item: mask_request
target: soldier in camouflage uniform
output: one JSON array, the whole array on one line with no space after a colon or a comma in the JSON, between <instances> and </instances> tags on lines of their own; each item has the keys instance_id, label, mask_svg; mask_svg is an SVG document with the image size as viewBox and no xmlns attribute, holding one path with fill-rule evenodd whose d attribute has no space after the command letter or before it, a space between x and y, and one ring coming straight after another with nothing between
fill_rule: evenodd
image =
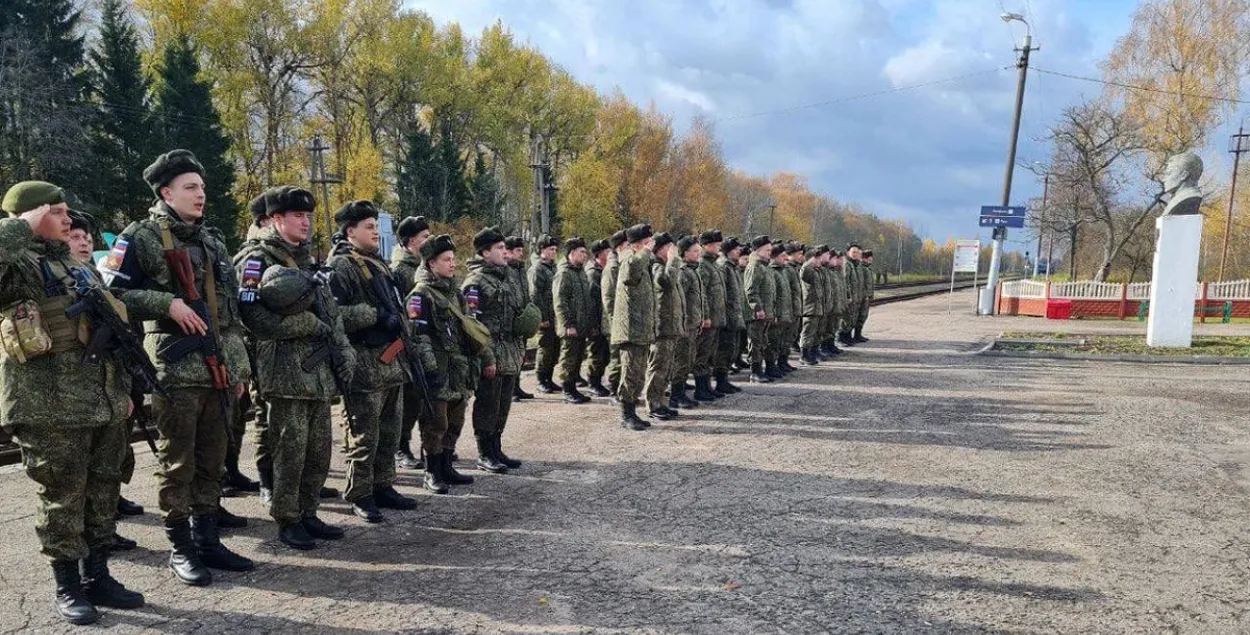
<instances>
[{"instance_id":1,"label":"soldier in camouflage uniform","mask_svg":"<svg viewBox=\"0 0 1250 635\"><path fill-rule=\"evenodd\" d=\"M71 222L61 189L49 183L30 181L10 187L0 205L11 217L0 220L0 305L7 307L23 302L38 305L51 346L41 354L18 346L15 351L7 344L0 353L0 425L21 449L26 475L39 486L34 526L44 555L51 564L56 585L55 606L63 619L79 625L99 619L94 605L136 609L144 604L143 595L127 590L111 576L107 565L114 532L120 484L120 464L127 444L125 422L130 406L128 377L111 355L83 362L84 347L73 322L63 316L65 309L77 299L76 284L65 284L70 280L92 280L91 270L72 260L66 241ZM17 310L5 310L3 323L25 334Z\"/></svg>"},{"instance_id":2,"label":"soldier in camouflage uniform","mask_svg":"<svg viewBox=\"0 0 1250 635\"><path fill-rule=\"evenodd\" d=\"M542 318L540 322L538 345L535 362L539 391L548 394L558 393L562 390L553 383L554 370L559 357L561 339L554 311L554 298L552 290L556 270L555 259L559 246L558 240L549 235L543 234L537 241L538 254L527 273L527 279L531 300L540 310Z\"/></svg>"},{"instance_id":3,"label":"soldier in camouflage uniform","mask_svg":"<svg viewBox=\"0 0 1250 635\"><path fill-rule=\"evenodd\" d=\"M694 366L695 386L694 398L699 401L708 402L725 396L725 393L715 391L712 385L713 358L719 343L719 330L725 327L726 290L723 273L716 265L716 261L720 254L723 238L722 234L719 230L714 229L703 232L698 239L704 252L698 265L697 271L703 291L706 296L706 309L705 316L711 323L708 328L701 328L698 335L696 347L696 357Z\"/></svg>"},{"instance_id":4,"label":"soldier in camouflage uniform","mask_svg":"<svg viewBox=\"0 0 1250 635\"><path fill-rule=\"evenodd\" d=\"M426 488L438 494L447 494L449 485L466 485L473 483L473 478L455 471L452 456L463 427L468 400L476 391L479 376L493 379L498 368L488 345L478 354L473 353L458 313L465 314L469 309L460 290L455 285L455 248L450 236L444 234L428 240L422 248L422 266L418 269L416 286L408 297L406 304L411 331L415 336L433 408L421 410L419 422L422 444L426 457Z\"/></svg>"},{"instance_id":5,"label":"soldier in camouflage uniform","mask_svg":"<svg viewBox=\"0 0 1250 635\"><path fill-rule=\"evenodd\" d=\"M774 275L769 268L772 250L772 242L768 236L757 236L751 240L752 250L744 274L744 294L750 317L748 324L748 355L751 366L750 381L754 383L770 383L774 380L763 368L770 346L770 328L775 319L777 288Z\"/></svg>"},{"instance_id":6,"label":"soldier in camouflage uniform","mask_svg":"<svg viewBox=\"0 0 1250 635\"><path fill-rule=\"evenodd\" d=\"M785 339L790 325L794 318L790 287L786 276L788 257L785 242L777 239L772 245L772 258L770 262L770 269L773 276L774 288L774 315L775 321L770 327L769 353L765 356L765 369L768 376L775 380L783 378L787 372L781 361L788 355L789 344Z\"/></svg>"},{"instance_id":7,"label":"soldier in camouflage uniform","mask_svg":"<svg viewBox=\"0 0 1250 635\"><path fill-rule=\"evenodd\" d=\"M611 336L617 279L621 262L632 252L625 230L620 230L611 235L608 240L611 251L605 264L600 283L602 297L603 319L603 329L610 342ZM621 372L619 350L616 346L609 343L609 361L607 372L608 383L607 388L614 397L619 387Z\"/></svg>"},{"instance_id":8,"label":"soldier in camouflage uniform","mask_svg":"<svg viewBox=\"0 0 1250 635\"><path fill-rule=\"evenodd\" d=\"M665 402L665 392L671 383L676 341L684 333L685 321L685 296L680 284L680 258L675 256L676 246L671 235L665 232L655 235L650 273L655 294L655 337L650 347L644 388L644 392L649 418L665 422L678 416L678 411L669 408Z\"/></svg>"},{"instance_id":9,"label":"soldier in camouflage uniform","mask_svg":"<svg viewBox=\"0 0 1250 635\"><path fill-rule=\"evenodd\" d=\"M260 391L268 406L269 435L273 454L273 490L269 513L279 525L279 540L290 547L303 550L317 547L314 539L333 540L343 537L343 531L318 519L319 495L328 474L331 450L331 398L351 384L356 354L345 334L335 301L310 251L309 239L316 201L308 190L291 188L275 199L268 208L273 223L239 259L240 307L244 323L256 339Z\"/></svg>"},{"instance_id":10,"label":"soldier in camouflage uniform","mask_svg":"<svg viewBox=\"0 0 1250 635\"><path fill-rule=\"evenodd\" d=\"M825 323L827 301L824 275L823 271L828 258L827 249L823 246L817 246L808 250L806 262L801 266L799 274L801 283L802 321L799 343L802 363L816 366L819 362L816 351L821 343L822 329Z\"/></svg>"},{"instance_id":11,"label":"soldier in camouflage uniform","mask_svg":"<svg viewBox=\"0 0 1250 635\"><path fill-rule=\"evenodd\" d=\"M396 287L401 297L406 297L415 284L415 275L420 264L420 247L430 236L429 225L423 216L403 218L396 228L397 244L392 250L390 263ZM419 470L424 469L424 464L418 456L413 453L411 444L412 434L423 398L415 381L404 384L399 448L395 459L397 468Z\"/></svg>"},{"instance_id":12,"label":"soldier in camouflage uniform","mask_svg":"<svg viewBox=\"0 0 1250 635\"><path fill-rule=\"evenodd\" d=\"M617 399L621 409L621 426L637 431L646 429L650 425L636 415L637 400L643 391L649 350L656 337L655 293L651 272L653 257L651 249L655 241L652 228L645 224L637 224L626 230L631 252L621 263L616 282L612 316L611 342L619 351L622 377L617 393Z\"/></svg>"},{"instance_id":13,"label":"soldier in camouflage uniform","mask_svg":"<svg viewBox=\"0 0 1250 635\"><path fill-rule=\"evenodd\" d=\"M847 249L843 267L844 276L847 287L848 303L840 318L838 342L851 347L856 343L853 338L855 327L863 301L864 286L860 269L861 247L855 243L851 243Z\"/></svg>"},{"instance_id":14,"label":"soldier in camouflage uniform","mask_svg":"<svg viewBox=\"0 0 1250 635\"><path fill-rule=\"evenodd\" d=\"M576 385L586 348L587 337L591 330L590 291L584 268L588 255L585 241L579 237L572 237L563 244L565 254L552 281L553 311L553 324L560 341L559 367L562 392L566 403L581 404L589 402L590 398L580 392Z\"/></svg>"},{"instance_id":15,"label":"soldier in camouflage uniform","mask_svg":"<svg viewBox=\"0 0 1250 635\"><path fill-rule=\"evenodd\" d=\"M144 177L158 198L147 218L124 229L100 267L111 287L120 290L131 319L145 319L145 346L169 395L153 395L152 412L159 434L158 455L161 465L159 500L166 532L172 546L169 566L179 580L190 585L203 586L212 583L210 568L232 571L253 570L253 562L227 549L220 541L219 526L221 484L230 425L230 412L251 376L237 300L238 287L223 237L203 223L205 195L202 167L190 151L175 150L160 156L144 170ZM179 263L186 277L178 275L171 262Z\"/></svg>"},{"instance_id":16,"label":"soldier in camouflage uniform","mask_svg":"<svg viewBox=\"0 0 1250 635\"><path fill-rule=\"evenodd\" d=\"M587 339L587 377L590 394L599 397L608 397L612 392L602 383L610 357L610 347L608 335L610 330L610 324L606 322L603 307L603 291L602 287L603 271L610 255L613 251L606 240L598 240L589 247L592 256L586 271L589 290L588 307L592 332Z\"/></svg>"},{"instance_id":17,"label":"soldier in camouflage uniform","mask_svg":"<svg viewBox=\"0 0 1250 635\"><path fill-rule=\"evenodd\" d=\"M844 269L844 262L843 253L831 248L828 271L829 314L825 329L826 356L830 357L839 355L843 352L837 345L841 319L846 310L849 299Z\"/></svg>"},{"instance_id":18,"label":"soldier in camouflage uniform","mask_svg":"<svg viewBox=\"0 0 1250 635\"><path fill-rule=\"evenodd\" d=\"M788 362L790 351L797 346L799 335L801 329L803 308L802 303L802 286L799 273L805 259L806 246L796 241L787 244L788 263L785 272L787 281L790 287L791 301L793 319L785 336L785 352L780 363L789 372L797 369Z\"/></svg>"},{"instance_id":19,"label":"soldier in camouflage uniform","mask_svg":"<svg viewBox=\"0 0 1250 635\"><path fill-rule=\"evenodd\" d=\"M344 448L346 463L346 485L342 495L357 516L370 523L382 522L381 509L408 510L416 508L416 500L400 495L394 488L396 455L399 451L404 385L411 382L403 349L404 324L397 288L389 267L378 252L380 240L377 208L369 201L355 201L342 207L334 216L342 240L334 244L334 255L326 262L331 271L331 290L335 296L345 333L355 349L357 362L344 401Z\"/></svg>"},{"instance_id":20,"label":"soldier in camouflage uniform","mask_svg":"<svg viewBox=\"0 0 1250 635\"><path fill-rule=\"evenodd\" d=\"M857 318L855 331L852 336L853 341L860 343L870 341L863 334L863 329L869 313L870 304L875 292L875 277L872 270L873 254L872 249L866 249L862 251L861 264L861 271L863 291L863 298Z\"/></svg>"},{"instance_id":21,"label":"soldier in camouflage uniform","mask_svg":"<svg viewBox=\"0 0 1250 635\"><path fill-rule=\"evenodd\" d=\"M678 240L676 258L681 288L683 292L685 309L682 329L675 342L674 368L670 388L669 409L696 408L699 404L686 394L686 379L693 370L697 336L702 328L710 328L711 322L705 315L707 301L697 271L702 251L697 238L689 235Z\"/></svg>"},{"instance_id":22,"label":"soldier in camouflage uniform","mask_svg":"<svg viewBox=\"0 0 1250 635\"><path fill-rule=\"evenodd\" d=\"M505 242L508 258L508 269L509 279L522 299L522 306L526 307L532 303L525 271L525 244L523 239L517 236L506 236ZM522 388L519 375L514 385L513 401L518 402L535 398L533 394L526 391ZM522 360L526 352L525 340L522 340Z\"/></svg>"},{"instance_id":23,"label":"soldier in camouflage uniform","mask_svg":"<svg viewBox=\"0 0 1250 635\"><path fill-rule=\"evenodd\" d=\"M721 271L725 285L725 312L726 318L725 327L718 332L718 348L714 366L715 390L727 394L732 394L742 391L728 380L733 364L740 356L740 341L745 332L747 321L744 308L745 302L741 268L737 265L742 248L737 238L732 236L725 239L722 245L722 253L717 262L717 267Z\"/></svg>"},{"instance_id":24,"label":"soldier in camouflage uniform","mask_svg":"<svg viewBox=\"0 0 1250 635\"><path fill-rule=\"evenodd\" d=\"M521 467L522 463L507 456L502 449L502 436L511 408L514 386L519 377L524 351L524 340L516 331L516 323L524 307L524 297L510 279L506 239L497 228L489 227L478 233L473 240L475 257L467 263L468 273L461 288L468 311L486 326L493 336L484 368L496 367L494 377L481 376L476 390L472 418L479 456L477 467L487 472L500 473Z\"/></svg>"}]
</instances>

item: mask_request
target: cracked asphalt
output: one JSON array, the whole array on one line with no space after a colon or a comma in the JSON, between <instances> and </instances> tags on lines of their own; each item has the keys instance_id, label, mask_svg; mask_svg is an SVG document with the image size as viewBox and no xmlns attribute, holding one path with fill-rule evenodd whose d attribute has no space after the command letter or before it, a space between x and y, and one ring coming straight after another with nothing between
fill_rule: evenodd
<instances>
[{"instance_id":1,"label":"cracked asphalt","mask_svg":"<svg viewBox=\"0 0 1250 635\"><path fill-rule=\"evenodd\" d=\"M484 475L452 497L424 496L416 473L404 473L399 489L420 497L417 511L388 513L387 523L367 527L336 500L323 506L323 518L348 528L348 538L305 555L282 548L257 497L226 499L226 507L253 520L226 538L230 546L259 561L256 572L218 573L215 585L201 590L176 584L164 567L167 546L155 514L124 520L119 529L141 546L114 559L114 575L147 596L148 606L138 611L107 610L97 627L120 632L187 633L857 633L1246 632L1250 573L1250 389L1246 367L1160 365L978 357L971 354L986 338L1005 330L1141 330L1138 323L1051 323L1038 319L948 316L945 295L875 308L866 333L874 339L831 364L799 371L784 383L758 386L644 433L622 431L606 403L570 407L549 396L515 407L506 447L527 465L509 476ZM54 616L50 570L39 557L32 528L34 487L18 470L0 471L0 632L69 632ZM122 493L155 510L154 459L140 443L138 476ZM336 456L330 484L341 485L342 459ZM971 292L956 293L956 309L972 305ZM1248 328L1206 325L1203 333ZM459 453L472 456L468 434Z\"/></svg>"}]
</instances>

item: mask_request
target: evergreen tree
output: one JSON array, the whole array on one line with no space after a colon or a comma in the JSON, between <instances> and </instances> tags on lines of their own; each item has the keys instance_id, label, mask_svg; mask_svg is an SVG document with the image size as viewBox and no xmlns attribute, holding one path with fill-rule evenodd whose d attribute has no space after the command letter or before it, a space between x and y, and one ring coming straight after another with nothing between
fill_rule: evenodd
<instances>
[{"instance_id":1,"label":"evergreen tree","mask_svg":"<svg viewBox=\"0 0 1250 635\"><path fill-rule=\"evenodd\" d=\"M436 201L435 192L440 191L437 185L440 181L441 174L435 165L435 150L431 136L419 123L414 123L406 136L405 151L396 163L396 192L399 202L400 217L423 216L433 219L438 217L436 212L440 209Z\"/></svg>"},{"instance_id":2,"label":"evergreen tree","mask_svg":"<svg viewBox=\"0 0 1250 635\"><path fill-rule=\"evenodd\" d=\"M153 142L154 129L149 100L150 81L142 72L138 39L121 0L102 0L99 41L90 56L97 80L97 96L100 114L94 130L95 175L96 179L95 201L100 209L99 217L128 221L144 218L152 196L141 177L142 171L159 149Z\"/></svg>"},{"instance_id":3,"label":"evergreen tree","mask_svg":"<svg viewBox=\"0 0 1250 635\"><path fill-rule=\"evenodd\" d=\"M505 200L505 196L502 191L493 169L487 167L485 155L482 151L478 151L475 158L473 176L470 182L470 186L473 205L473 214L484 223L495 224L500 223Z\"/></svg>"},{"instance_id":4,"label":"evergreen tree","mask_svg":"<svg viewBox=\"0 0 1250 635\"><path fill-rule=\"evenodd\" d=\"M450 121L444 119L439 127L436 162L440 171L437 197L440 211L439 219L445 222L451 222L469 213L472 205L472 199L464 173L464 166L459 147L452 134L452 127Z\"/></svg>"},{"instance_id":5,"label":"evergreen tree","mask_svg":"<svg viewBox=\"0 0 1250 635\"><path fill-rule=\"evenodd\" d=\"M180 147L192 151L205 168L206 196L205 222L221 231L232 251L238 244L238 222L239 208L231 193L234 182L234 170L226 155L230 143L222 130L219 115L211 100L211 85L199 78L200 67L195 46L187 35L180 35L169 43L163 53L163 62L155 102L155 122L162 145L159 153Z\"/></svg>"}]
</instances>

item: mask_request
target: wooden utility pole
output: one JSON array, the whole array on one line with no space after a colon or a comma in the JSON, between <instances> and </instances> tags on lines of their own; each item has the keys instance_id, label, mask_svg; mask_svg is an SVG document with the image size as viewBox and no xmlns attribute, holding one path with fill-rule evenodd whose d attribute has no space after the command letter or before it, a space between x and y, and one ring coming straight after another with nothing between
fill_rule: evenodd
<instances>
[{"instance_id":1,"label":"wooden utility pole","mask_svg":"<svg viewBox=\"0 0 1250 635\"><path fill-rule=\"evenodd\" d=\"M1227 259L1236 198L1236 192L1241 154L1245 152L1250 152L1250 135L1244 132L1244 123L1240 126L1237 134L1232 136L1230 147L1230 151L1234 156L1234 164L1231 182L1229 203L1218 275L1218 281L1223 282L1225 278L1225 270Z\"/></svg>"},{"instance_id":2,"label":"wooden utility pole","mask_svg":"<svg viewBox=\"0 0 1250 635\"><path fill-rule=\"evenodd\" d=\"M312 146L307 147L311 155L311 184L320 186L321 199L320 203L325 217L325 235L328 255L329 251L330 238L333 233L333 213L330 209L329 190L329 184L338 184L342 182L341 178L327 174L325 167L324 152L331 148L323 142L322 136L318 133L313 136Z\"/></svg>"}]
</instances>

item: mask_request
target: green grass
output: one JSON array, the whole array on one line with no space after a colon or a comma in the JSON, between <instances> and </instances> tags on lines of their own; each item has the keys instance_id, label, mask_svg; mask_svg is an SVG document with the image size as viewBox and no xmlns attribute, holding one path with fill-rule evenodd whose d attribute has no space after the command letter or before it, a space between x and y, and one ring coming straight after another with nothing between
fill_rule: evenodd
<instances>
[{"instance_id":1,"label":"green grass","mask_svg":"<svg viewBox=\"0 0 1250 635\"><path fill-rule=\"evenodd\" d=\"M1191 348L1152 348L1147 346L1145 336L1087 335L1056 333L1029 333L1015 332L1004 334L996 346L997 350L1020 351L1059 352L1093 355L1135 355L1168 357L1200 355L1204 356L1250 358L1250 336L1203 336L1195 337ZM1082 344L1059 344L1058 341L1067 341L1084 340ZM1010 339L1027 339L1035 342L1010 343ZM1037 340L1056 340L1056 345L1048 345Z\"/></svg>"}]
</instances>

